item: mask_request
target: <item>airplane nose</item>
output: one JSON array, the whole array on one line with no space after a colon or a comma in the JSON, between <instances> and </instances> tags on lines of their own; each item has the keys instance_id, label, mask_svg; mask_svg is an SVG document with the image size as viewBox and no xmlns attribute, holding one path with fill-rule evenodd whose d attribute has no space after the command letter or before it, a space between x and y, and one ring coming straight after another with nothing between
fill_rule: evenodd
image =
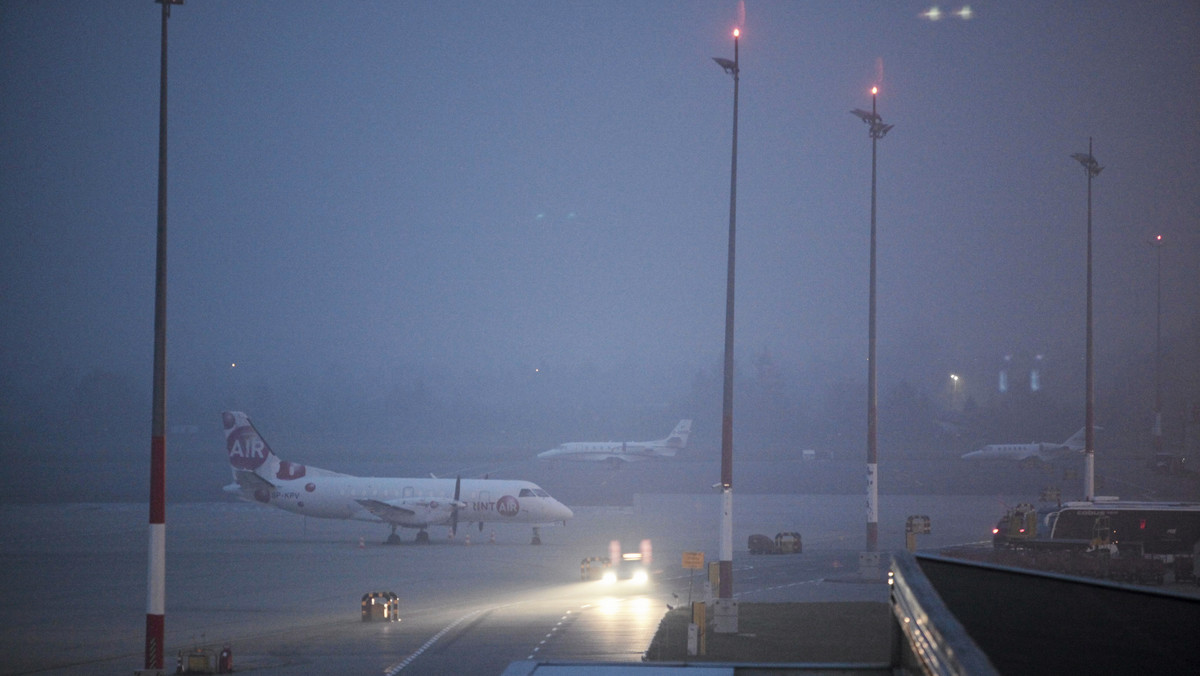
<instances>
[{"instance_id":1,"label":"airplane nose","mask_svg":"<svg viewBox=\"0 0 1200 676\"><path fill-rule=\"evenodd\" d=\"M560 520L564 521L573 518L573 512L570 508L565 505L561 503L557 503L557 505L560 510L560 516L555 520Z\"/></svg>"}]
</instances>

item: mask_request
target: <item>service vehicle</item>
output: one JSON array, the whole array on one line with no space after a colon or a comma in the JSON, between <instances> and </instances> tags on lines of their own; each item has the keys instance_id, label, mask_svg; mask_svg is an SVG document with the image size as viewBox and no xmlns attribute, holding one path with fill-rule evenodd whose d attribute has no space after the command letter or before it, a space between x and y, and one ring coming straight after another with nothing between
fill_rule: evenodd
<instances>
[{"instance_id":1,"label":"service vehicle","mask_svg":"<svg viewBox=\"0 0 1200 676\"><path fill-rule=\"evenodd\" d=\"M1060 549L1093 550L1101 547L1125 554L1167 557L1192 555L1200 541L1200 502L1169 502L1123 501L1113 498L1099 496L1092 501L1065 502L1061 507L1051 507L1040 513L1027 504L1018 505L1001 518L993 530L993 545L998 548Z\"/></svg>"}]
</instances>

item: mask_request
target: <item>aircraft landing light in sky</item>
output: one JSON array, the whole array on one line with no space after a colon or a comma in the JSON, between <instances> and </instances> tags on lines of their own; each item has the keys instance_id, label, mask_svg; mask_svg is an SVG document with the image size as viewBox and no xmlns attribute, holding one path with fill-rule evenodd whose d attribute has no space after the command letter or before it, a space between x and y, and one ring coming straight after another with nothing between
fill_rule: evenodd
<instances>
[{"instance_id":1,"label":"aircraft landing light in sky","mask_svg":"<svg viewBox=\"0 0 1200 676\"><path fill-rule=\"evenodd\" d=\"M418 528L416 542L428 542L427 527L434 525L447 525L453 538L459 522L478 523L481 532L485 523L524 523L533 525L533 544L540 544L539 526L563 523L574 516L572 511L534 483L520 480L480 479L358 477L282 460L276 456L243 412L224 412L222 416L228 457L235 481L223 489L247 501L254 501L306 516L381 522L392 527L387 543L398 543L397 527Z\"/></svg>"},{"instance_id":2,"label":"aircraft landing light in sky","mask_svg":"<svg viewBox=\"0 0 1200 676\"><path fill-rule=\"evenodd\" d=\"M1046 462L1072 454L1083 452L1085 443L1085 428L1082 428L1062 443L1040 442L1035 442L1024 444L995 444L987 445L977 450L964 454L961 458L971 460L1012 460L1024 462L1042 461Z\"/></svg>"},{"instance_id":3,"label":"aircraft landing light in sky","mask_svg":"<svg viewBox=\"0 0 1200 676\"><path fill-rule=\"evenodd\" d=\"M668 437L660 440L635 442L569 442L538 454L538 459L555 461L560 460L606 462L615 467L619 467L622 462L632 462L664 457L674 457L677 451L685 447L690 431L692 420L686 419L680 421Z\"/></svg>"}]
</instances>

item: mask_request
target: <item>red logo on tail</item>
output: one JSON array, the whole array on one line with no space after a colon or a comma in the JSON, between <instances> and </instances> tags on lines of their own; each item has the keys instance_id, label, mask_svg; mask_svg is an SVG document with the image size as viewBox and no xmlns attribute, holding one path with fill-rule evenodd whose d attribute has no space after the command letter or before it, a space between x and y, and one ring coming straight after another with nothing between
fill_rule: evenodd
<instances>
[{"instance_id":1,"label":"red logo on tail","mask_svg":"<svg viewBox=\"0 0 1200 676\"><path fill-rule=\"evenodd\" d=\"M227 437L227 448L230 464L238 469L254 471L264 463L270 451L263 440L256 434L252 428L247 426L236 429L229 433Z\"/></svg>"}]
</instances>

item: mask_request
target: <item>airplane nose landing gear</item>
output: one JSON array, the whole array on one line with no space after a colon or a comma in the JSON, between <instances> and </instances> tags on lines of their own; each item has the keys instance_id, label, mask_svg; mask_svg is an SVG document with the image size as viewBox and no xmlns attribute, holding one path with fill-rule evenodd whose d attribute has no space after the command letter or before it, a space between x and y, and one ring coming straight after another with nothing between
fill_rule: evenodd
<instances>
[{"instance_id":1,"label":"airplane nose landing gear","mask_svg":"<svg viewBox=\"0 0 1200 676\"><path fill-rule=\"evenodd\" d=\"M531 543L533 545L538 545L542 544L540 538L539 532L539 528L535 526L532 528L533 532L533 535Z\"/></svg>"}]
</instances>

